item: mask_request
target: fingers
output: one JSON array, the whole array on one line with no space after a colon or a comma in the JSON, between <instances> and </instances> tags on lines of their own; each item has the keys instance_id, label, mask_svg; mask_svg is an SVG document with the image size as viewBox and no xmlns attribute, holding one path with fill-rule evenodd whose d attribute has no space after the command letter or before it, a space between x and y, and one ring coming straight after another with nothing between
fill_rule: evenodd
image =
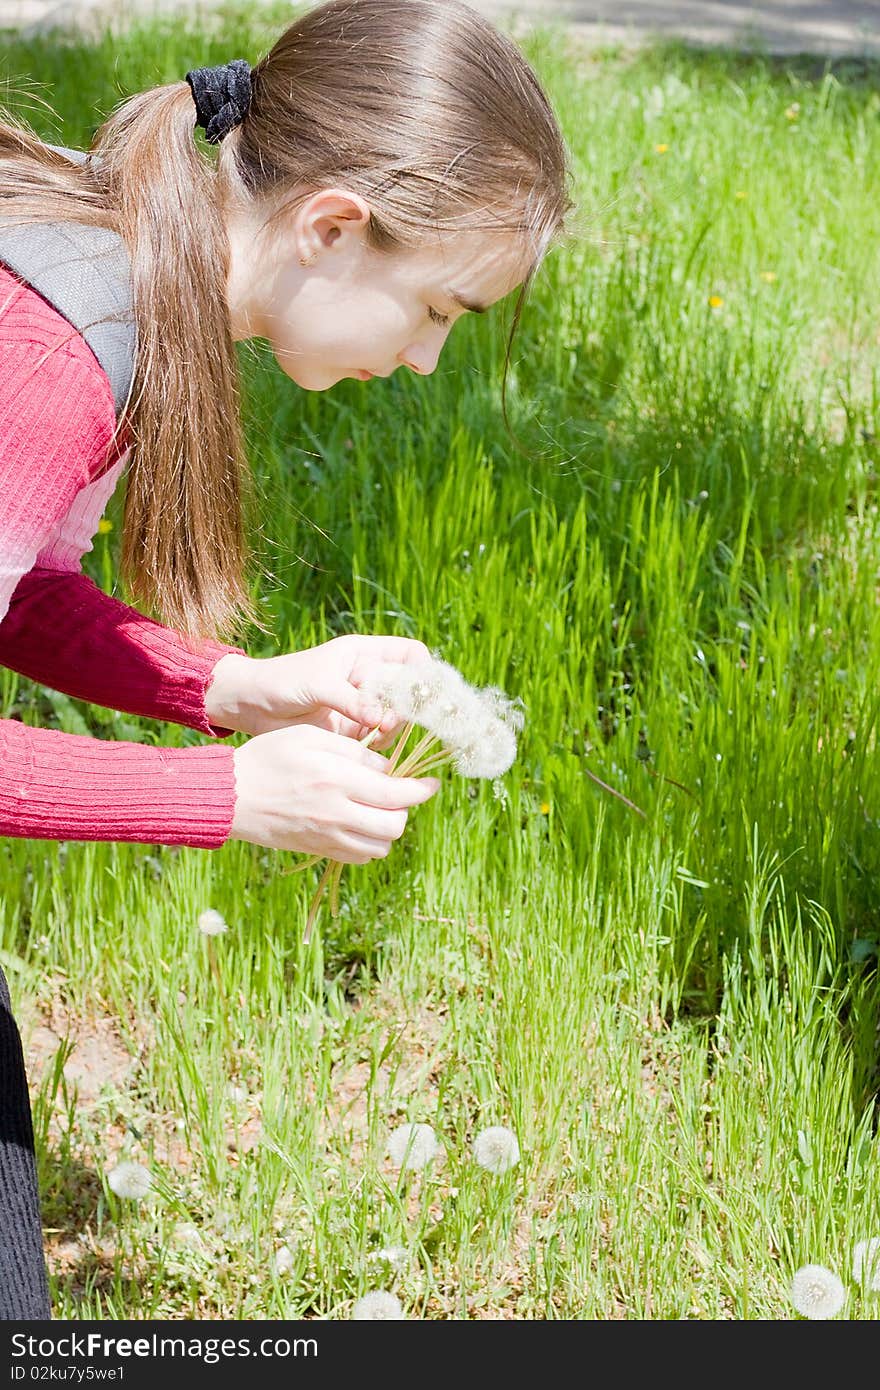
<instances>
[{"instance_id":1,"label":"fingers","mask_svg":"<svg viewBox=\"0 0 880 1390\"><path fill-rule=\"evenodd\" d=\"M353 770L346 783L346 792L350 799L363 805L386 810L404 810L424 803L440 789L439 779L428 777L411 778L389 776L386 771L378 775L370 768Z\"/></svg>"},{"instance_id":2,"label":"fingers","mask_svg":"<svg viewBox=\"0 0 880 1390\"><path fill-rule=\"evenodd\" d=\"M353 686L358 687L367 679L378 663L393 663L421 665L433 660L431 653L425 644L417 640L400 637L389 636L372 638L369 654L362 652L351 671L349 679Z\"/></svg>"},{"instance_id":3,"label":"fingers","mask_svg":"<svg viewBox=\"0 0 880 1390\"><path fill-rule=\"evenodd\" d=\"M339 836L339 849L334 852L334 857L343 863L364 864L373 860L388 857L392 844L387 840L350 832Z\"/></svg>"},{"instance_id":4,"label":"fingers","mask_svg":"<svg viewBox=\"0 0 880 1390\"><path fill-rule=\"evenodd\" d=\"M345 833L387 843L399 840L405 832L408 816L407 810L384 810L363 806L353 806L349 824L345 828Z\"/></svg>"},{"instance_id":5,"label":"fingers","mask_svg":"<svg viewBox=\"0 0 880 1390\"><path fill-rule=\"evenodd\" d=\"M388 759L357 740L337 733L315 729L316 742L322 751L342 757L373 771L387 775Z\"/></svg>"},{"instance_id":6,"label":"fingers","mask_svg":"<svg viewBox=\"0 0 880 1390\"><path fill-rule=\"evenodd\" d=\"M392 636L377 638L370 654L371 661L395 662L420 664L431 660L431 653L425 644L414 639Z\"/></svg>"}]
</instances>

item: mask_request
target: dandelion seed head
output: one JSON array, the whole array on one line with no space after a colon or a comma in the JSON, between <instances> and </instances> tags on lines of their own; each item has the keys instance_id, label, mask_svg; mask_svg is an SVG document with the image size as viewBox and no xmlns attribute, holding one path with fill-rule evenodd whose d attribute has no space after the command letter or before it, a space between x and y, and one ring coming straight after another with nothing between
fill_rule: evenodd
<instances>
[{"instance_id":1,"label":"dandelion seed head","mask_svg":"<svg viewBox=\"0 0 880 1390\"><path fill-rule=\"evenodd\" d=\"M200 932L204 935L210 937L221 935L230 929L220 913L214 909L207 909L199 915L197 924Z\"/></svg>"},{"instance_id":2,"label":"dandelion seed head","mask_svg":"<svg viewBox=\"0 0 880 1390\"><path fill-rule=\"evenodd\" d=\"M384 1247L369 1254L368 1259L377 1263L383 1263L395 1272L400 1272L405 1269L409 1261L409 1255L405 1246L394 1246Z\"/></svg>"},{"instance_id":3,"label":"dandelion seed head","mask_svg":"<svg viewBox=\"0 0 880 1390\"><path fill-rule=\"evenodd\" d=\"M481 688L477 693L480 699L492 717L509 726L517 732L521 730L525 721L525 712L522 700L518 697L514 699L508 696L499 687L490 686Z\"/></svg>"},{"instance_id":4,"label":"dandelion seed head","mask_svg":"<svg viewBox=\"0 0 880 1390\"><path fill-rule=\"evenodd\" d=\"M387 1153L396 1167L417 1170L424 1168L442 1152L431 1125L404 1123L394 1130L388 1141Z\"/></svg>"},{"instance_id":5,"label":"dandelion seed head","mask_svg":"<svg viewBox=\"0 0 880 1390\"><path fill-rule=\"evenodd\" d=\"M853 1277L856 1282L861 1283L870 1291L880 1293L880 1237L873 1237L856 1243L853 1253Z\"/></svg>"},{"instance_id":6,"label":"dandelion seed head","mask_svg":"<svg viewBox=\"0 0 880 1390\"><path fill-rule=\"evenodd\" d=\"M148 1194L152 1187L152 1178L148 1169L135 1161L123 1161L107 1172L107 1184L117 1196L132 1200L140 1200Z\"/></svg>"},{"instance_id":7,"label":"dandelion seed head","mask_svg":"<svg viewBox=\"0 0 880 1390\"><path fill-rule=\"evenodd\" d=\"M354 1304L351 1316L353 1320L405 1320L403 1309L399 1299L393 1294L387 1291L375 1290L364 1295Z\"/></svg>"},{"instance_id":8,"label":"dandelion seed head","mask_svg":"<svg viewBox=\"0 0 880 1390\"><path fill-rule=\"evenodd\" d=\"M413 680L409 692L409 708L413 718L435 703L441 693L441 684L436 680L427 675Z\"/></svg>"},{"instance_id":9,"label":"dandelion seed head","mask_svg":"<svg viewBox=\"0 0 880 1390\"><path fill-rule=\"evenodd\" d=\"M455 769L465 776L495 779L508 769L516 757L516 737L525 719L522 701L508 697L498 686L472 687L456 668L436 657L427 663L414 664L388 663L379 667L362 688L363 694L394 710L409 722L420 725L435 737L452 757Z\"/></svg>"},{"instance_id":10,"label":"dandelion seed head","mask_svg":"<svg viewBox=\"0 0 880 1390\"><path fill-rule=\"evenodd\" d=\"M456 770L464 776L475 778L495 779L509 769L516 757L516 739L514 733L500 726L492 729L481 739L473 738L455 748L452 755L452 763Z\"/></svg>"},{"instance_id":11,"label":"dandelion seed head","mask_svg":"<svg viewBox=\"0 0 880 1390\"><path fill-rule=\"evenodd\" d=\"M844 1306L846 1295L844 1286L838 1276L826 1267L816 1264L808 1264L797 1270L791 1282L791 1298L796 1311L811 1320L821 1320L833 1318Z\"/></svg>"},{"instance_id":12,"label":"dandelion seed head","mask_svg":"<svg viewBox=\"0 0 880 1390\"><path fill-rule=\"evenodd\" d=\"M473 1153L475 1161L483 1168L494 1175L500 1175L506 1172L519 1161L520 1151L516 1135L506 1126L493 1126L485 1129L476 1135L473 1144Z\"/></svg>"},{"instance_id":13,"label":"dandelion seed head","mask_svg":"<svg viewBox=\"0 0 880 1390\"><path fill-rule=\"evenodd\" d=\"M198 1250L203 1248L203 1241L202 1236L196 1225L191 1222L180 1222L173 1228L172 1239L176 1245L192 1248Z\"/></svg>"}]
</instances>

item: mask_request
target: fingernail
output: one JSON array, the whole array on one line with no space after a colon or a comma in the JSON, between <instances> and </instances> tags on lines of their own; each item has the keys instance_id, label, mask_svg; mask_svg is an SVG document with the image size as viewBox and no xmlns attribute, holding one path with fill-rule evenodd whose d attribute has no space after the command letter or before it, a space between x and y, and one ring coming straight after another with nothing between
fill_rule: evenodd
<instances>
[{"instance_id":1,"label":"fingernail","mask_svg":"<svg viewBox=\"0 0 880 1390\"><path fill-rule=\"evenodd\" d=\"M429 788L428 793L429 796L435 793L439 790L441 784L439 780L435 778L427 778L425 780Z\"/></svg>"}]
</instances>

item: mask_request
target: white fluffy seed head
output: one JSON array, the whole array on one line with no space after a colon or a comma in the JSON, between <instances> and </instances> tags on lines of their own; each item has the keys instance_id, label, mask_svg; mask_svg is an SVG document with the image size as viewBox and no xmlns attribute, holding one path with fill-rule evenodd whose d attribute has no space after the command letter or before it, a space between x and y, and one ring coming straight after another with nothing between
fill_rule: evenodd
<instances>
[{"instance_id":1,"label":"white fluffy seed head","mask_svg":"<svg viewBox=\"0 0 880 1390\"><path fill-rule=\"evenodd\" d=\"M116 1195L129 1200L140 1200L148 1194L152 1187L152 1178L148 1169L135 1161L123 1161L107 1172L107 1184Z\"/></svg>"},{"instance_id":2,"label":"white fluffy seed head","mask_svg":"<svg viewBox=\"0 0 880 1390\"><path fill-rule=\"evenodd\" d=\"M220 935L229 930L228 925L220 913L214 909L207 909L199 915L197 924L199 930L203 935L211 937Z\"/></svg>"},{"instance_id":3,"label":"white fluffy seed head","mask_svg":"<svg viewBox=\"0 0 880 1390\"><path fill-rule=\"evenodd\" d=\"M513 730L503 725L496 724L487 728L481 736L474 736L459 744L453 752L452 761L457 771L468 777L494 779L500 776L510 768L516 756L516 736Z\"/></svg>"},{"instance_id":4,"label":"white fluffy seed head","mask_svg":"<svg viewBox=\"0 0 880 1390\"><path fill-rule=\"evenodd\" d=\"M494 1175L500 1175L506 1172L518 1162L520 1154L517 1138L511 1130L503 1126L492 1126L483 1130L476 1135L473 1142L473 1156L478 1165Z\"/></svg>"},{"instance_id":5,"label":"white fluffy seed head","mask_svg":"<svg viewBox=\"0 0 880 1390\"><path fill-rule=\"evenodd\" d=\"M179 1222L172 1231L172 1240L175 1245L198 1251L204 1250L204 1243L201 1233L196 1225L191 1222Z\"/></svg>"},{"instance_id":6,"label":"white fluffy seed head","mask_svg":"<svg viewBox=\"0 0 880 1390\"><path fill-rule=\"evenodd\" d=\"M791 1298L796 1311L810 1320L821 1320L833 1318L844 1306L846 1295L844 1285L837 1275L827 1268L817 1264L808 1264L798 1269L793 1277L791 1285Z\"/></svg>"},{"instance_id":7,"label":"white fluffy seed head","mask_svg":"<svg viewBox=\"0 0 880 1390\"><path fill-rule=\"evenodd\" d=\"M392 709L401 717L424 728L434 735L451 755L456 770L467 777L496 778L509 769L516 756L517 733L523 727L524 714L521 702L509 698L500 688L493 686L479 688L469 685L455 667L438 658L426 663L414 664L390 663L380 666L371 679L364 683L361 693L376 700L386 709Z\"/></svg>"},{"instance_id":8,"label":"white fluffy seed head","mask_svg":"<svg viewBox=\"0 0 880 1390\"><path fill-rule=\"evenodd\" d=\"M357 1300L353 1307L351 1316L353 1320L405 1320L403 1309L399 1299L393 1294L387 1291L376 1290L367 1293Z\"/></svg>"},{"instance_id":9,"label":"white fluffy seed head","mask_svg":"<svg viewBox=\"0 0 880 1390\"><path fill-rule=\"evenodd\" d=\"M417 1170L424 1168L442 1152L430 1125L404 1123L394 1130L389 1139L387 1149L388 1156L396 1167Z\"/></svg>"},{"instance_id":10,"label":"white fluffy seed head","mask_svg":"<svg viewBox=\"0 0 880 1390\"><path fill-rule=\"evenodd\" d=\"M873 1237L856 1243L853 1253L853 1279L858 1283L863 1284L867 1290L880 1293L880 1237Z\"/></svg>"},{"instance_id":11,"label":"white fluffy seed head","mask_svg":"<svg viewBox=\"0 0 880 1390\"><path fill-rule=\"evenodd\" d=\"M395 1273L399 1273L406 1268L409 1262L409 1255L405 1246L389 1246L377 1250L368 1254L368 1259L374 1262L384 1264Z\"/></svg>"},{"instance_id":12,"label":"white fluffy seed head","mask_svg":"<svg viewBox=\"0 0 880 1390\"><path fill-rule=\"evenodd\" d=\"M273 1258L273 1266L275 1274L280 1278L290 1273L294 1265L294 1253L288 1245L282 1245L279 1249L275 1251Z\"/></svg>"},{"instance_id":13,"label":"white fluffy seed head","mask_svg":"<svg viewBox=\"0 0 880 1390\"><path fill-rule=\"evenodd\" d=\"M495 719L517 732L523 728L525 719L524 708L521 700L508 697L500 688L492 686L482 687L478 692L479 697L489 714Z\"/></svg>"}]
</instances>

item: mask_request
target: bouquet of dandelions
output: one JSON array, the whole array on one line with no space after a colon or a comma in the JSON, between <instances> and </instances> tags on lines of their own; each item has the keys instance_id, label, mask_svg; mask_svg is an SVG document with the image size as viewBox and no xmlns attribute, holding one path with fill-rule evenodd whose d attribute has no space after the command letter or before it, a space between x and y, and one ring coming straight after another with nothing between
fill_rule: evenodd
<instances>
[{"instance_id":1,"label":"bouquet of dandelions","mask_svg":"<svg viewBox=\"0 0 880 1390\"><path fill-rule=\"evenodd\" d=\"M393 710L405 723L388 754L388 775L407 777L424 775L448 763L465 777L492 779L498 796L504 795L498 780L511 766L516 756L517 736L525 721L521 701L510 699L499 687L475 687L467 683L457 668L435 657L428 662L416 664L383 663L361 688L364 695L374 698L384 711ZM338 884L344 864L329 859L309 909L304 939L308 944L324 891L329 887L332 917L338 914ZM319 861L320 856L311 856L294 871L307 868ZM378 725L361 740L365 745L373 741L379 731ZM416 727L427 731L415 741L411 738Z\"/></svg>"}]
</instances>

